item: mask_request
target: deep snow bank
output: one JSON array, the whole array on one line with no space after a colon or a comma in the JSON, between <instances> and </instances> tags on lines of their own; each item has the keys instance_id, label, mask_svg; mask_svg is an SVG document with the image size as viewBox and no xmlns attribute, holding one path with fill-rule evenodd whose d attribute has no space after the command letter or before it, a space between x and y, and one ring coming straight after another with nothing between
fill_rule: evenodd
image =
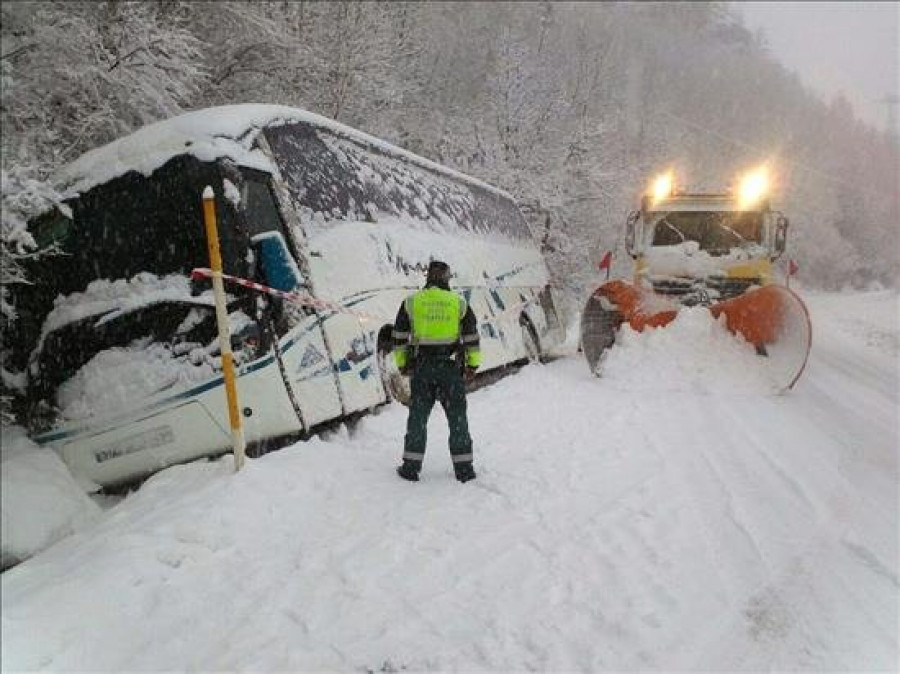
<instances>
[{"instance_id":1,"label":"deep snow bank","mask_svg":"<svg viewBox=\"0 0 900 674\"><path fill-rule=\"evenodd\" d=\"M663 332L624 341L619 372L595 379L579 356L532 367L472 394L469 405L479 479L462 486L453 480L441 412L434 413L421 483L407 484L392 473L402 451L405 409L393 405L345 430L253 460L234 475L230 458L171 468L158 474L97 522L2 576L2 656L10 670L499 671L824 671L898 670L898 401L896 361L877 343L859 338L877 329L875 318L843 323L857 311L895 315L895 294L865 302L867 297L817 297L810 301L816 334L808 373L791 393L780 397L741 388L748 376L723 353L676 343L679 370L671 370ZM713 326L689 322L680 328L718 340ZM702 369L712 357L719 369Z\"/></svg>"},{"instance_id":2,"label":"deep snow bank","mask_svg":"<svg viewBox=\"0 0 900 674\"><path fill-rule=\"evenodd\" d=\"M51 450L39 448L26 437L21 428L1 427L0 432L3 450L0 462L0 490L2 521L2 567L6 568L43 550L74 532L84 528L99 517L101 510L75 481L57 454Z\"/></svg>"},{"instance_id":3,"label":"deep snow bank","mask_svg":"<svg viewBox=\"0 0 900 674\"><path fill-rule=\"evenodd\" d=\"M630 391L657 391L674 387L679 390L703 393L719 392L768 394L775 388L752 345L736 337L725 328L724 317L717 321L705 307L682 308L672 323L662 328L649 328L639 334L626 324L619 332L614 345L604 357L601 378L604 383Z\"/></svg>"}]
</instances>

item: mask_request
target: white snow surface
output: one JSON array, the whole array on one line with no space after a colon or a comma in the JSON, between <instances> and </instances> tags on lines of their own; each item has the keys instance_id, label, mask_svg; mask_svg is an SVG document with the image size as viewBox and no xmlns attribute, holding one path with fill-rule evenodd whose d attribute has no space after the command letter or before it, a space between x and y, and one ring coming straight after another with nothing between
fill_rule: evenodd
<instances>
[{"instance_id":1,"label":"white snow surface","mask_svg":"<svg viewBox=\"0 0 900 674\"><path fill-rule=\"evenodd\" d=\"M1 432L3 449L0 461L0 489L2 524L0 528L0 552L4 566L30 557L76 531L83 529L101 516L101 509L85 493L83 488L73 479L66 466L55 452L38 447L26 437L23 429L4 427Z\"/></svg>"},{"instance_id":2,"label":"white snow surface","mask_svg":"<svg viewBox=\"0 0 900 674\"><path fill-rule=\"evenodd\" d=\"M680 310L672 323L663 328L649 328L643 333L636 332L626 324L619 333L615 349L609 352L602 370L603 380L616 387L622 381L629 391L645 390L650 393L658 392L668 382L676 382L679 389L699 393L722 394L751 393L764 394L778 390L777 382L767 377L766 362L761 363L752 345L736 338L726 329L723 317L717 322L705 307L685 308Z\"/></svg>"},{"instance_id":3,"label":"white snow surface","mask_svg":"<svg viewBox=\"0 0 900 674\"><path fill-rule=\"evenodd\" d=\"M813 349L804 379L787 395L768 394L743 353L715 346L717 324L691 313L671 326L683 339L667 340L661 331L627 336L611 351L602 379L592 377L579 353L531 367L471 394L468 402L479 479L461 486L452 479L443 415L434 412L421 482L404 483L392 472L401 452L406 410L394 404L348 428L256 459L235 475L230 457L161 471L92 524L2 575L2 658L4 670L177 671L517 671L680 670L733 671L898 671L898 626L898 293L807 295L814 331Z\"/></svg>"},{"instance_id":4,"label":"white snow surface","mask_svg":"<svg viewBox=\"0 0 900 674\"><path fill-rule=\"evenodd\" d=\"M189 153L204 162L227 157L240 165L270 173L274 170L270 161L261 151L251 149L257 130L268 126L304 122L326 129L355 141L407 159L441 173L453 176L500 194L498 189L469 176L457 172L357 130L311 112L286 106L262 104L236 104L198 110L145 126L129 135L86 153L59 171L53 180L56 185L70 194L81 193L133 170L148 176L175 156Z\"/></svg>"}]
</instances>

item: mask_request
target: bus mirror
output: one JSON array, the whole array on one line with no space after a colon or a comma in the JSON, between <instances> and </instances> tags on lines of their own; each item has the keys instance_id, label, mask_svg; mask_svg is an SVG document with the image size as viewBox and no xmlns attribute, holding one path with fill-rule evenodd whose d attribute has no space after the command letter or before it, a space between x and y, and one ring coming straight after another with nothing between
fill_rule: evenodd
<instances>
[{"instance_id":1,"label":"bus mirror","mask_svg":"<svg viewBox=\"0 0 900 674\"><path fill-rule=\"evenodd\" d=\"M781 256L780 255L784 253L786 246L787 229L789 225L789 220L782 215L779 215L776 220L776 226L774 244L774 260Z\"/></svg>"},{"instance_id":2,"label":"bus mirror","mask_svg":"<svg viewBox=\"0 0 900 674\"><path fill-rule=\"evenodd\" d=\"M640 211L632 211L628 217L626 225L625 247L628 254L633 258L637 258L638 252L635 245L638 226L637 225L640 215Z\"/></svg>"}]
</instances>

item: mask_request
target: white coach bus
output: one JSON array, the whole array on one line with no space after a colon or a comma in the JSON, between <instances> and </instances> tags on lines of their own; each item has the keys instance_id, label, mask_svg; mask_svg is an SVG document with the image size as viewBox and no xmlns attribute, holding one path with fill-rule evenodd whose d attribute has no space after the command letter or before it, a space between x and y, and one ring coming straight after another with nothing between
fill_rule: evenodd
<instances>
[{"instance_id":1,"label":"white coach bus","mask_svg":"<svg viewBox=\"0 0 900 674\"><path fill-rule=\"evenodd\" d=\"M172 464L230 451L231 443L212 297L208 281L191 280L191 270L209 266L201 203L204 186L214 187L225 273L320 300L316 305L299 305L234 285L226 285L240 401L248 443L260 445L277 438L307 434L319 424L368 410L402 394L402 382L389 357L391 322L402 299L422 285L431 258L447 261L455 274L451 286L466 297L479 318L484 372L541 355L564 338L544 262L520 211L507 193L318 115L283 106L235 105L198 111L149 126L81 157L61 172L57 182L70 196L67 207L36 219L31 228L40 245L56 244L61 254L42 259L28 270L33 284L13 289L19 316L9 329L15 346L6 364L27 371L26 415L36 442L55 447L76 474L103 486L128 482Z\"/></svg>"}]
</instances>

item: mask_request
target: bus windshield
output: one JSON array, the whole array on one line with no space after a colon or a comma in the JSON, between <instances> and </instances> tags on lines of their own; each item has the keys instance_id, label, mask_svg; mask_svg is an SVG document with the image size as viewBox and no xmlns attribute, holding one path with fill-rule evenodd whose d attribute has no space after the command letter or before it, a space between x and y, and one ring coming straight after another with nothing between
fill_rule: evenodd
<instances>
[{"instance_id":1,"label":"bus windshield","mask_svg":"<svg viewBox=\"0 0 900 674\"><path fill-rule=\"evenodd\" d=\"M209 266L200 195L205 185L222 185L220 169L216 164L204 163L189 155L180 155L147 177L136 172L130 172L81 194L67 202L73 213L69 219L57 210L37 218L30 226L41 248L52 247L52 254L24 262L29 283L11 286L10 291L18 316L11 325L12 343L22 347L11 353L10 365L22 369L57 298L83 292L95 281L129 279L148 272L162 278L173 273L188 276L192 268ZM226 272L243 275L246 244L241 244L235 222L235 214L227 199L217 199L221 249Z\"/></svg>"}]
</instances>

